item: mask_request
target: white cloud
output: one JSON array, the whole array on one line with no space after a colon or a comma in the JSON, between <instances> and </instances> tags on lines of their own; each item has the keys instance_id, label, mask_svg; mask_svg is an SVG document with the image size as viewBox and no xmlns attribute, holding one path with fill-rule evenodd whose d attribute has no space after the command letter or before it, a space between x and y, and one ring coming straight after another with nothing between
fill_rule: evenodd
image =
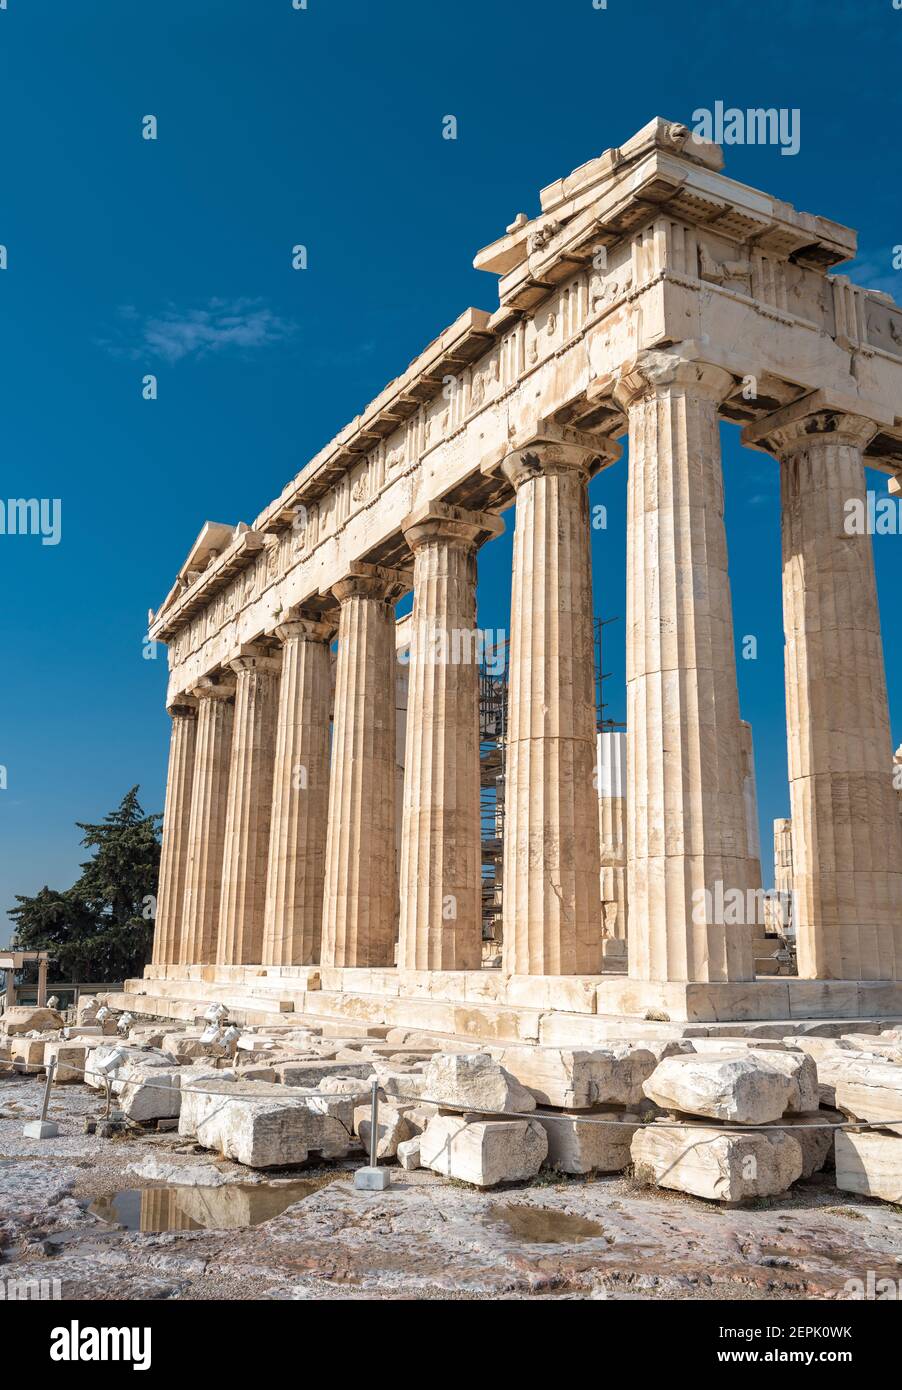
<instances>
[{"instance_id":1,"label":"white cloud","mask_svg":"<svg viewBox=\"0 0 902 1390\"><path fill-rule=\"evenodd\" d=\"M113 339L102 340L102 345L119 354L124 354L136 360L154 356L172 365L188 357L201 358L210 354L231 350L245 351L261 348L284 340L294 333L295 326L279 317L261 301L248 299L228 300L213 298L203 307L185 310L170 305L160 312L144 316L131 305L120 306L119 313L122 326Z\"/></svg>"}]
</instances>

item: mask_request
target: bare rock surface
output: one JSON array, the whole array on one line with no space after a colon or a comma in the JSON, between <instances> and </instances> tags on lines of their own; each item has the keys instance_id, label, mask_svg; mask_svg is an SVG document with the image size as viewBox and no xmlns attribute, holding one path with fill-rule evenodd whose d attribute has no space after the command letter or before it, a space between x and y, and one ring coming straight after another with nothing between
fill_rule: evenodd
<instances>
[{"instance_id":1,"label":"bare rock surface","mask_svg":"<svg viewBox=\"0 0 902 1390\"><path fill-rule=\"evenodd\" d=\"M5 1278L60 1279L64 1297L104 1300L160 1298L253 1300L488 1299L847 1299L847 1282L871 1268L877 1278L902 1276L902 1214L884 1202L834 1190L823 1176L741 1209L717 1206L678 1192L638 1186L629 1175L555 1180L546 1170L538 1185L484 1191L451 1183L429 1170L392 1169L392 1186L384 1193L358 1193L339 1167L286 1171L278 1181L319 1174L327 1184L263 1224L244 1229L171 1231L155 1234L114 1230L88 1212L87 1203L117 1190L175 1182L183 1190L200 1164L218 1168L238 1192L250 1182L269 1189L274 1180L233 1162L185 1152L186 1138L135 1131L115 1141L84 1132L84 1118L103 1113L104 1097L79 1086L61 1086L51 1096L51 1114L63 1131L57 1139L39 1142L22 1137L22 1119L35 1117L43 1090L42 1079L0 1075L0 1232ZM159 1178L141 1177L130 1166L157 1159ZM225 1186L198 1189L211 1195L227 1192Z\"/></svg>"}]
</instances>

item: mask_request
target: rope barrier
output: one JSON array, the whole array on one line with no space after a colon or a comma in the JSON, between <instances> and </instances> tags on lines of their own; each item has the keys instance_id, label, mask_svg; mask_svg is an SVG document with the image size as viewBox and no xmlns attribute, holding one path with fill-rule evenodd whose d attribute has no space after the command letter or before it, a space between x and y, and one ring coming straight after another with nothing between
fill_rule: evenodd
<instances>
[{"instance_id":1,"label":"rope barrier","mask_svg":"<svg viewBox=\"0 0 902 1390\"><path fill-rule=\"evenodd\" d=\"M648 1122L638 1116L635 1127L652 1122L659 1128L685 1129L694 1127L718 1130L726 1134L745 1132L772 1132L776 1130L796 1131L801 1129L830 1130L885 1128L902 1124L902 1118L876 1121L814 1122L785 1123L779 1122L751 1125L735 1122L728 1124L707 1117L687 1116L687 1120L663 1120L653 1116ZM632 1120L596 1115L589 1115L579 1111L541 1111L523 1112L495 1110L453 1105L444 1100L422 1096L386 1095L386 1104L430 1104L462 1114L485 1115L507 1119L578 1121L582 1124L614 1125L622 1128L633 1124ZM182 1095L185 1089L197 1089L208 1095L258 1104L267 1100L266 1096L241 1094L227 1090L213 1091L201 1080L185 1088L139 1079L130 1080L127 1076L116 1078L122 1088L132 1085ZM60 1069L101 1078L101 1073L91 1072L72 1063L61 1063ZM285 1086L287 1094L294 1088Z\"/></svg>"}]
</instances>

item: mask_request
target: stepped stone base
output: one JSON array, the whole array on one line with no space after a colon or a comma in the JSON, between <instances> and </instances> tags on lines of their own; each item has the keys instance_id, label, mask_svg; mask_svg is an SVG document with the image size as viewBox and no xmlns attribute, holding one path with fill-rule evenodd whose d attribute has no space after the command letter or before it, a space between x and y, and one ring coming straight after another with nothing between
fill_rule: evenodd
<instances>
[{"instance_id":1,"label":"stepped stone base","mask_svg":"<svg viewBox=\"0 0 902 1390\"><path fill-rule=\"evenodd\" d=\"M225 1003L236 1022L247 1024L287 1024L300 1018L409 1028L485 1041L538 1043L549 1046L591 1046L614 1039L695 1036L782 1036L795 1031L834 1036L850 1030L848 1020L855 1019L855 1031L876 1031L902 1019L902 982L848 982L769 978L742 983L700 984L651 983L610 976L506 976L494 969L452 972L310 967L212 966L148 966L144 978L126 981L124 993L108 997L113 1006L148 1016L194 1021L212 1001Z\"/></svg>"}]
</instances>

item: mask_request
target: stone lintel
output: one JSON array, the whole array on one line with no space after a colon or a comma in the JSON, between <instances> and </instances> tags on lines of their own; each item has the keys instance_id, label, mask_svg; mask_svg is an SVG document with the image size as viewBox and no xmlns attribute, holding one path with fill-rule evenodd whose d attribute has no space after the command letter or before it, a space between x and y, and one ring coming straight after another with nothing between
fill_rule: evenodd
<instances>
[{"instance_id":1,"label":"stone lintel","mask_svg":"<svg viewBox=\"0 0 902 1390\"><path fill-rule=\"evenodd\" d=\"M892 427L895 419L894 413L880 403L828 389L819 389L804 396L744 428L741 437L742 446L768 453L779 453L802 445L813 434L849 434L864 449L882 426Z\"/></svg>"}]
</instances>

